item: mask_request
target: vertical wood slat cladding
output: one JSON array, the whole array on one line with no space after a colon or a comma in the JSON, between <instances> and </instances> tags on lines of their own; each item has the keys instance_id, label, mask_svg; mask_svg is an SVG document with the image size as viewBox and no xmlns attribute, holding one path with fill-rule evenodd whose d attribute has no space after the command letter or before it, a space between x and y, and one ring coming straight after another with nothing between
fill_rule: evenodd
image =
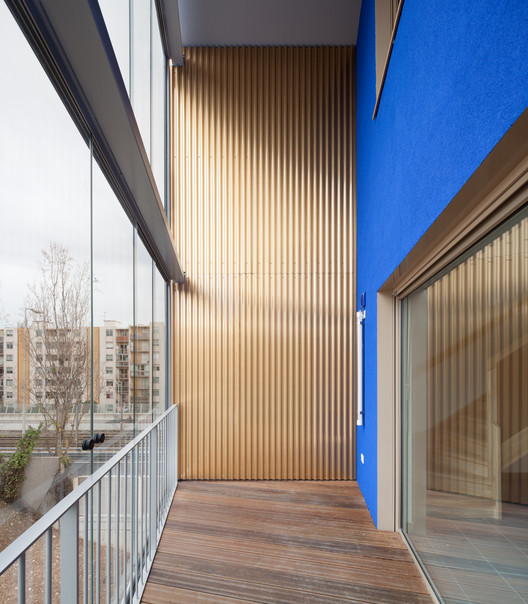
<instances>
[{"instance_id":1,"label":"vertical wood slat cladding","mask_svg":"<svg viewBox=\"0 0 528 604\"><path fill-rule=\"evenodd\" d=\"M173 227L186 274L186 284L174 288L173 399L181 404L181 472L184 479L350 479L355 476L353 355L355 246L353 110L353 48L231 47L227 48L187 48L185 66L174 70L173 131L174 206L172 215Z\"/></svg>"},{"instance_id":2,"label":"vertical wood slat cladding","mask_svg":"<svg viewBox=\"0 0 528 604\"><path fill-rule=\"evenodd\" d=\"M429 288L428 303L429 391L428 488L518 503L528 504L528 217L518 223L438 281Z\"/></svg>"}]
</instances>

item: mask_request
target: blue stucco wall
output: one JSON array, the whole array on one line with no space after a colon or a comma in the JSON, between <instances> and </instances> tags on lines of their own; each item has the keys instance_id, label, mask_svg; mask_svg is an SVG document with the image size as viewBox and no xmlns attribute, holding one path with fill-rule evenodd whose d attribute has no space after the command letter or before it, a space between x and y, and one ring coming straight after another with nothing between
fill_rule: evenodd
<instances>
[{"instance_id":1,"label":"blue stucco wall","mask_svg":"<svg viewBox=\"0 0 528 604\"><path fill-rule=\"evenodd\" d=\"M374 521L377 517L377 433L376 292L527 106L528 100L528 0L405 0L399 27L377 118L372 120L375 98L375 0L363 0L357 47L357 292L367 292L367 317L365 327L365 426L357 428L358 481ZM364 464L359 459L363 452Z\"/></svg>"}]
</instances>

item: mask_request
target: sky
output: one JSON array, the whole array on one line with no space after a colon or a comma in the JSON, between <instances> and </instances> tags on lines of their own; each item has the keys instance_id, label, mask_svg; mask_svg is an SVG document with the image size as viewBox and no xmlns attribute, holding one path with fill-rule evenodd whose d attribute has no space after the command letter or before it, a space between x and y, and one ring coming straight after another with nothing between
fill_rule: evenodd
<instances>
[{"instance_id":1,"label":"sky","mask_svg":"<svg viewBox=\"0 0 528 604\"><path fill-rule=\"evenodd\" d=\"M0 321L5 325L14 325L23 320L28 285L38 279L38 265L42 250L54 241L66 247L78 263L90 263L90 155L89 150L4 3L0 1L0 69L3 85L0 97L0 207L2 218L0 238ZM93 236L93 258L96 281L94 288L94 324L102 324L105 318L128 324L132 322L132 286L133 228L98 167L94 161L93 196L94 231Z\"/></svg>"}]
</instances>

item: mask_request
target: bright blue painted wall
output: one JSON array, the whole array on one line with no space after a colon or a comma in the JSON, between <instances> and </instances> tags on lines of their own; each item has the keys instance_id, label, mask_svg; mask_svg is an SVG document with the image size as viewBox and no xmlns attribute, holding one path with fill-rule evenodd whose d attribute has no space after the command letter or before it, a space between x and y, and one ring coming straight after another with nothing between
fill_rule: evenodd
<instances>
[{"instance_id":1,"label":"bright blue painted wall","mask_svg":"<svg viewBox=\"0 0 528 604\"><path fill-rule=\"evenodd\" d=\"M377 118L372 120L375 98L375 0L363 0L357 47L357 198L358 294L367 291L367 316L365 328L365 426L358 428L358 481L375 523L377 518L377 435L376 292L527 106L528 100L528 0L405 0L399 27ZM360 454L365 455L365 463L361 465Z\"/></svg>"}]
</instances>

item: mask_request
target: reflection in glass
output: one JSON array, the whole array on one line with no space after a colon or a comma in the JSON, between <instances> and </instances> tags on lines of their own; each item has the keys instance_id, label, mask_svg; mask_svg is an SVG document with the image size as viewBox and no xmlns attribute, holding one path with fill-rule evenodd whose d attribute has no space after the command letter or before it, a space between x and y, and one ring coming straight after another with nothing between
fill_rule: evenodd
<instances>
[{"instance_id":1,"label":"reflection in glass","mask_svg":"<svg viewBox=\"0 0 528 604\"><path fill-rule=\"evenodd\" d=\"M129 0L99 0L100 7L112 44L121 73L123 79L127 90L130 95L130 59L129 55L130 51L130 19Z\"/></svg>"},{"instance_id":2,"label":"reflection in glass","mask_svg":"<svg viewBox=\"0 0 528 604\"><path fill-rule=\"evenodd\" d=\"M151 114L151 164L162 203L164 206L165 194L164 186L165 182L165 100L166 87L165 83L166 73L165 69L166 61L158 21L155 17L156 13L155 1L151 0L152 4L152 57Z\"/></svg>"},{"instance_id":3,"label":"reflection in glass","mask_svg":"<svg viewBox=\"0 0 528 604\"><path fill-rule=\"evenodd\" d=\"M104 432L107 437L103 446L99 445L94 449L99 456L105 452L112 453L134 435L130 388L130 339L133 321L133 227L112 190L98 166L94 162L93 209L93 261L94 287L93 306L94 330L94 432Z\"/></svg>"},{"instance_id":4,"label":"reflection in glass","mask_svg":"<svg viewBox=\"0 0 528 604\"><path fill-rule=\"evenodd\" d=\"M522 601L519 596L528 592L528 212L527 208L453 265L404 301L402 329L403 341L402 368L403 430L403 527L440 593L446 600L476 602Z\"/></svg>"},{"instance_id":5,"label":"reflection in glass","mask_svg":"<svg viewBox=\"0 0 528 604\"><path fill-rule=\"evenodd\" d=\"M147 426L151 422L152 414L152 367L153 341L153 307L152 303L153 285L153 262L143 243L136 232L135 243L135 309L134 336L132 344L133 352L132 356L133 368L134 408L137 422Z\"/></svg>"},{"instance_id":6,"label":"reflection in glass","mask_svg":"<svg viewBox=\"0 0 528 604\"><path fill-rule=\"evenodd\" d=\"M36 515L45 512L70 490L85 461L76 444L84 428L83 420L89 410L90 380L88 357L90 314L89 260L90 256L90 152L3 1L0 5L0 68L8 86L0 98L0 203L5 218L0 243L0 412L4 429L0 447L5 463L19 445L22 434L31 434L30 428L41 430L23 480L11 493L2 488L0 508L8 508L0 517L1 549L32 524ZM0 486L3 471L7 466L0 468ZM38 112L34 109L38 97Z\"/></svg>"},{"instance_id":7,"label":"reflection in glass","mask_svg":"<svg viewBox=\"0 0 528 604\"><path fill-rule=\"evenodd\" d=\"M134 112L148 157L151 158L150 138L151 100L151 38L151 7L150 0L132 0L131 5L132 40L131 49L131 64L132 68L130 96Z\"/></svg>"},{"instance_id":8,"label":"reflection in glass","mask_svg":"<svg viewBox=\"0 0 528 604\"><path fill-rule=\"evenodd\" d=\"M152 386L153 408L153 419L160 415L167 407L166 386L166 373L167 353L166 330L166 307L167 285L154 265L154 313L152 339Z\"/></svg>"},{"instance_id":9,"label":"reflection in glass","mask_svg":"<svg viewBox=\"0 0 528 604\"><path fill-rule=\"evenodd\" d=\"M158 20L155 0L101 0L100 6L125 85L129 94L135 117L147 156L150 162L162 205L165 200L166 148L166 68L167 64Z\"/></svg>"}]
</instances>

